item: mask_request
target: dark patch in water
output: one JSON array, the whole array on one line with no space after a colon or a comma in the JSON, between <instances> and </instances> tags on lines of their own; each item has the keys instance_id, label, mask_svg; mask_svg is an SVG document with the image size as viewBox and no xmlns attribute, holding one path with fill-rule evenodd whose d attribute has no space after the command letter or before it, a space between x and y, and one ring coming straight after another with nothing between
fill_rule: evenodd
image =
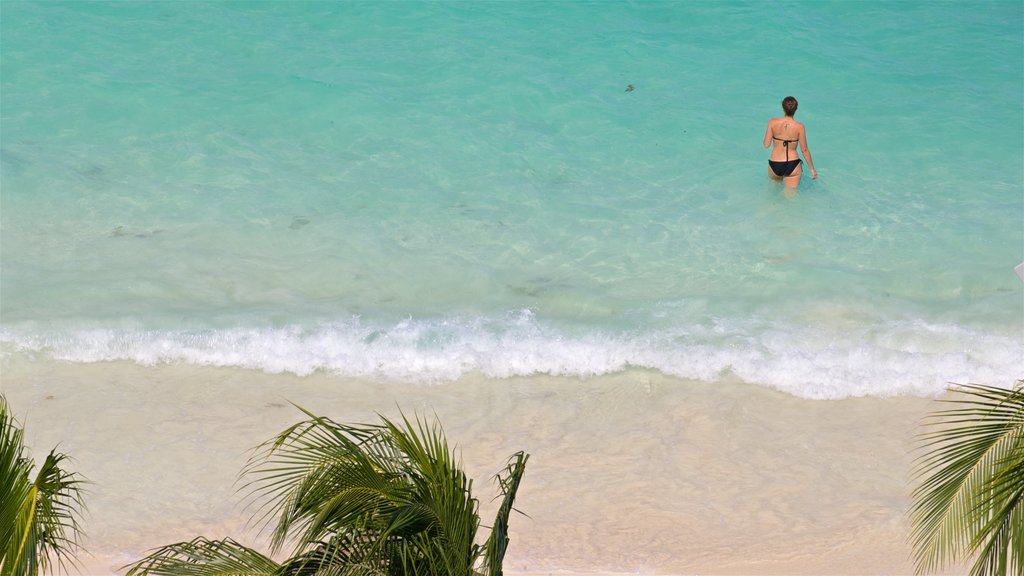
<instances>
[{"instance_id":1,"label":"dark patch in water","mask_svg":"<svg viewBox=\"0 0 1024 576\"><path fill-rule=\"evenodd\" d=\"M540 297L547 292L555 288L568 288L567 284L560 282L556 282L554 279L546 277L536 277L527 280L525 284L506 284L507 288L514 293L535 298Z\"/></svg>"},{"instance_id":2,"label":"dark patch in water","mask_svg":"<svg viewBox=\"0 0 1024 576\"><path fill-rule=\"evenodd\" d=\"M122 225L118 225L111 231L110 237L114 237L114 238L131 236L137 238L147 238L154 235L160 234L164 231L161 229L155 229L151 231L141 231L133 233L129 231Z\"/></svg>"},{"instance_id":3,"label":"dark patch in water","mask_svg":"<svg viewBox=\"0 0 1024 576\"><path fill-rule=\"evenodd\" d=\"M24 170L24 167L28 165L27 161L4 149L0 149L0 163L3 167L3 172L7 174L7 175L18 174Z\"/></svg>"}]
</instances>

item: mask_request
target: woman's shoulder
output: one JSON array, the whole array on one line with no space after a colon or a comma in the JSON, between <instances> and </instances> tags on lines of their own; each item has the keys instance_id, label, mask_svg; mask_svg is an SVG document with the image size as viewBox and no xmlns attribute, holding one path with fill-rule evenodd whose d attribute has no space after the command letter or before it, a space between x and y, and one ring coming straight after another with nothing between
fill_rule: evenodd
<instances>
[{"instance_id":1,"label":"woman's shoulder","mask_svg":"<svg viewBox=\"0 0 1024 576\"><path fill-rule=\"evenodd\" d=\"M780 126L784 127L789 126L797 129L798 130L804 130L804 124L792 117L780 117L778 118L771 118L769 125L772 126Z\"/></svg>"}]
</instances>

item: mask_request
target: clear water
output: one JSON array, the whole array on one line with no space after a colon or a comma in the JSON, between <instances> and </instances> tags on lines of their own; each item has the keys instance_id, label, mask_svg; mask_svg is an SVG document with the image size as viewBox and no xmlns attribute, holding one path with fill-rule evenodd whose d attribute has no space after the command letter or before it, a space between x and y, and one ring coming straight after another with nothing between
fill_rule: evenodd
<instances>
[{"instance_id":1,"label":"clear water","mask_svg":"<svg viewBox=\"0 0 1024 576\"><path fill-rule=\"evenodd\" d=\"M1024 8L1020 2L989 2L967 9L955 2L612 3L594 2L221 2L4 2L0 7L2 190L0 211L0 338L4 351L77 362L127 359L142 363L187 362L302 374L320 370L366 377L437 382L475 371L494 378L545 373L587 376L638 367L712 382L729 375L808 398L936 393L952 380L1009 384L1024 368L1024 286L1012 270L1024 257ZM788 94L796 95L820 178L789 199L765 177L764 126Z\"/></svg>"}]
</instances>

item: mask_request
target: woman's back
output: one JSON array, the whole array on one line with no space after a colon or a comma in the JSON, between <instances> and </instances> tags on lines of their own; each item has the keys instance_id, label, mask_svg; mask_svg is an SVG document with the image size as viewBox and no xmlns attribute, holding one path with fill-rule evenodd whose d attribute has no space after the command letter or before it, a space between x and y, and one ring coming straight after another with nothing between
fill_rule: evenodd
<instances>
[{"instance_id":1,"label":"woman's back","mask_svg":"<svg viewBox=\"0 0 1024 576\"><path fill-rule=\"evenodd\" d=\"M771 133L773 146L770 159L776 161L783 161L795 159L797 156L797 149L802 131L803 125L793 118L788 116L777 118L770 119L769 128Z\"/></svg>"}]
</instances>

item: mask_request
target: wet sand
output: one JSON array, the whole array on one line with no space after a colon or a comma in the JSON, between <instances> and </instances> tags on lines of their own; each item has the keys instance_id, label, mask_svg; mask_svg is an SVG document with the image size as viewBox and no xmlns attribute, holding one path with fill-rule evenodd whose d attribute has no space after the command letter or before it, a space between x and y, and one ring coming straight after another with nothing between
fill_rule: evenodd
<instances>
[{"instance_id":1,"label":"wet sand","mask_svg":"<svg viewBox=\"0 0 1024 576\"><path fill-rule=\"evenodd\" d=\"M532 454L516 505L528 516L514 515L505 569L508 574L912 574L907 519L914 434L923 415L935 408L934 400L910 397L803 400L761 387L728 380L711 383L685 381L641 371L584 380L544 376L496 380L474 377L432 386L360 381L319 374L304 378L230 369L175 365L145 367L127 363L73 364L44 361L14 354L2 359L0 388L27 429L27 440L37 460L55 445L75 458L74 468L89 478L85 574L112 574L153 547L198 536L234 538L262 548L267 540L251 527L235 480L252 447L303 417L290 401L342 422L375 422L377 413L395 417L399 411L439 416L451 444L458 444L488 526L495 507L492 477L518 449Z\"/></svg>"}]
</instances>

